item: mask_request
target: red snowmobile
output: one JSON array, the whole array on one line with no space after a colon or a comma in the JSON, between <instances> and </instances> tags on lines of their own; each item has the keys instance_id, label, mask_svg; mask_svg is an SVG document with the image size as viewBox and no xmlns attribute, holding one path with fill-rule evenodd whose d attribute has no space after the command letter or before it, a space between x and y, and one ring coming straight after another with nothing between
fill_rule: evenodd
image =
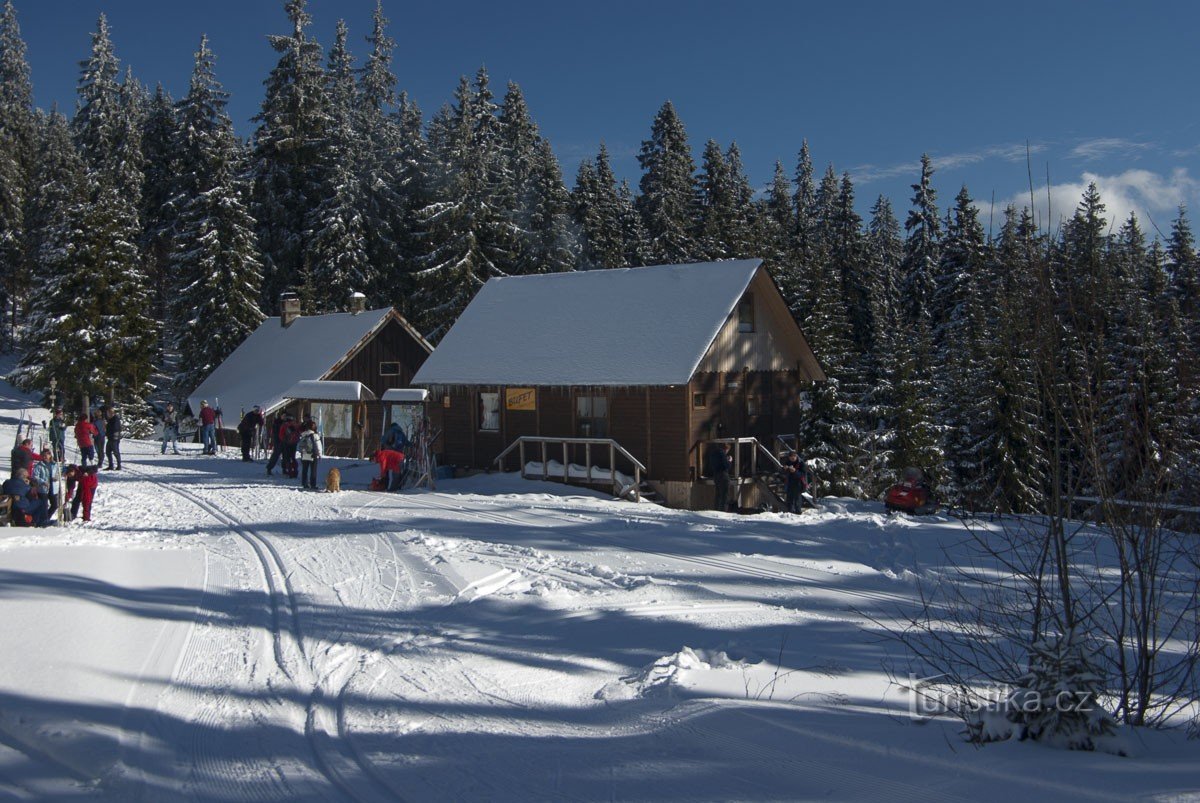
<instances>
[{"instance_id":1,"label":"red snowmobile","mask_svg":"<svg viewBox=\"0 0 1200 803\"><path fill-rule=\"evenodd\" d=\"M904 512L916 515L933 514L937 509L937 502L920 469L910 467L904 471L900 482L888 489L885 498L885 507L890 512Z\"/></svg>"}]
</instances>

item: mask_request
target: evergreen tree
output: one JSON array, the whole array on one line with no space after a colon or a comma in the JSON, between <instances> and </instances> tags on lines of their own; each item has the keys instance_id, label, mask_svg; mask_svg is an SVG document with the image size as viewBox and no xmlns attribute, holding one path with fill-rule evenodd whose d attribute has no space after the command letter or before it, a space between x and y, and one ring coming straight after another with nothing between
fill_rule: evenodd
<instances>
[{"instance_id":1,"label":"evergreen tree","mask_svg":"<svg viewBox=\"0 0 1200 803\"><path fill-rule=\"evenodd\" d=\"M580 268L587 269L624 267L627 263L626 254L625 229L622 216L623 212L615 177L612 171L606 146L602 142L594 163L587 160L581 162L572 196L572 213L574 222L579 232Z\"/></svg>"},{"instance_id":2,"label":"evergreen tree","mask_svg":"<svg viewBox=\"0 0 1200 803\"><path fill-rule=\"evenodd\" d=\"M228 96L217 81L206 37L201 40L187 96L178 105L179 126L175 146L180 165L172 206L179 210L168 266L175 290L172 317L180 363L174 384L179 396L189 393L264 320L257 303L261 277L254 223L245 203L246 188L240 179L240 151L231 120L225 110Z\"/></svg>"},{"instance_id":3,"label":"evergreen tree","mask_svg":"<svg viewBox=\"0 0 1200 803\"><path fill-rule=\"evenodd\" d=\"M766 266L780 288L785 300L794 298L799 291L794 247L794 212L791 195L792 188L782 164L777 161L771 183L755 217L754 238Z\"/></svg>"},{"instance_id":4,"label":"evergreen tree","mask_svg":"<svg viewBox=\"0 0 1200 803\"><path fill-rule=\"evenodd\" d=\"M623 180L617 190L618 217L621 222L621 230L624 242L624 266L645 266L651 263L651 247L648 234L641 215L637 209L634 194L628 182Z\"/></svg>"},{"instance_id":5,"label":"evergreen tree","mask_svg":"<svg viewBox=\"0 0 1200 803\"><path fill-rule=\"evenodd\" d=\"M6 0L0 13L0 312L9 325L0 324L0 346L11 348L15 343L23 306L31 281L31 256L25 248L27 240L26 217L33 190L31 180L37 164L37 123L32 104L32 88L25 46L12 2Z\"/></svg>"},{"instance_id":6,"label":"evergreen tree","mask_svg":"<svg viewBox=\"0 0 1200 803\"><path fill-rule=\"evenodd\" d=\"M732 144L726 154L715 141L709 140L705 148L701 173L699 178L700 200L700 220L699 245L702 252L710 259L744 258L751 255L751 238L750 233L753 193L745 176L736 144Z\"/></svg>"},{"instance_id":7,"label":"evergreen tree","mask_svg":"<svg viewBox=\"0 0 1200 803\"><path fill-rule=\"evenodd\" d=\"M308 244L305 257L305 287L301 296L310 300L314 310L322 312L346 310L351 294L375 286L376 281L367 250L366 225L362 212L364 204L359 183L353 169L362 162L359 137L355 126L358 96L351 56L347 48L347 30L344 21L339 20L329 58L327 88L329 123L321 155L320 171L322 178L319 204L312 210L309 225L304 234Z\"/></svg>"},{"instance_id":8,"label":"evergreen tree","mask_svg":"<svg viewBox=\"0 0 1200 803\"><path fill-rule=\"evenodd\" d=\"M395 241L398 263L394 272L380 272L381 287L378 294L385 301L399 307L410 320L417 320L417 313L412 301L415 296L415 272L419 267L428 234L419 217L420 212L430 204L434 196L436 162L425 135L422 111L416 103L403 94L398 99L397 124L398 145L394 155L395 191L398 203L395 213L397 224Z\"/></svg>"},{"instance_id":9,"label":"evergreen tree","mask_svg":"<svg viewBox=\"0 0 1200 803\"><path fill-rule=\"evenodd\" d=\"M1167 242L1167 255L1172 291L1178 307L1183 333L1188 340L1186 353L1191 358L1183 361L1183 381L1190 387L1200 392L1200 371L1196 367L1197 359L1200 355L1200 261L1197 257L1194 237L1187 217L1185 208L1181 206Z\"/></svg>"},{"instance_id":10,"label":"evergreen tree","mask_svg":"<svg viewBox=\"0 0 1200 803\"><path fill-rule=\"evenodd\" d=\"M426 252L419 262L414 314L424 334L436 342L490 277L506 275L503 268L511 257L508 211L495 206L499 155L496 113L485 70L479 70L473 87L465 77L460 81L453 106L443 110L430 126L430 143L443 172L433 200L417 214L418 223L429 233Z\"/></svg>"},{"instance_id":11,"label":"evergreen tree","mask_svg":"<svg viewBox=\"0 0 1200 803\"><path fill-rule=\"evenodd\" d=\"M692 234L697 221L695 168L684 127L669 100L661 108L655 118L649 139L643 141L638 159L643 172L637 204L648 236L648 248L651 261L663 264L684 263L702 259L702 249Z\"/></svg>"},{"instance_id":12,"label":"evergreen tree","mask_svg":"<svg viewBox=\"0 0 1200 803\"><path fill-rule=\"evenodd\" d=\"M935 192L931 182L933 168L929 155L922 155L920 181L912 186L914 193L911 210L905 224L907 234L904 263L902 267L901 288L907 322L917 336L925 338L932 334L933 296L935 289L935 275L940 259L941 232Z\"/></svg>"},{"instance_id":13,"label":"evergreen tree","mask_svg":"<svg viewBox=\"0 0 1200 803\"><path fill-rule=\"evenodd\" d=\"M562 182L561 169L548 141L539 138L534 172L530 179L531 187L531 205L528 224L528 234L523 252L522 273L547 273L575 270L577 245L570 228L570 196Z\"/></svg>"},{"instance_id":14,"label":"evergreen tree","mask_svg":"<svg viewBox=\"0 0 1200 803\"><path fill-rule=\"evenodd\" d=\"M157 320L167 321L173 285L167 269L178 209L171 203L178 179L179 162L175 149L178 137L174 102L159 83L150 104L142 133L142 145L145 165L141 215L143 223L143 231L140 245L145 258L146 270L152 289L152 309ZM166 340L171 340L174 336L168 332Z\"/></svg>"},{"instance_id":15,"label":"evergreen tree","mask_svg":"<svg viewBox=\"0 0 1200 803\"><path fill-rule=\"evenodd\" d=\"M304 0L287 0L284 8L292 25L291 35L270 35L269 42L280 58L266 81L266 94L259 114L255 118L259 125L254 135L251 168L253 180L251 212L258 225L257 234L263 259L264 279L261 302L273 306L280 291L302 283L308 264L308 240L306 234L313 212L325 197L322 155L331 124L320 45L305 34L311 20Z\"/></svg>"}]
</instances>

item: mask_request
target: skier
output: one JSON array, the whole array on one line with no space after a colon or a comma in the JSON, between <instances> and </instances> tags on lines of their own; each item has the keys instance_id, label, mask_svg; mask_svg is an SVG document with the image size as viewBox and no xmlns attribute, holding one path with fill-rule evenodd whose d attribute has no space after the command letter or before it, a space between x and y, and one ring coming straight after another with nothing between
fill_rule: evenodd
<instances>
[{"instance_id":1,"label":"skier","mask_svg":"<svg viewBox=\"0 0 1200 803\"><path fill-rule=\"evenodd\" d=\"M49 424L49 437L51 446L55 460L60 462L65 460L65 434L67 426L62 408L59 407L54 410L53 416Z\"/></svg>"},{"instance_id":2,"label":"skier","mask_svg":"<svg viewBox=\"0 0 1200 803\"><path fill-rule=\"evenodd\" d=\"M59 505L59 488L61 477L61 469L59 463L55 461L53 450L49 447L45 447L41 454L41 460L34 464L32 475L40 496L46 499L48 503L48 516L53 517Z\"/></svg>"},{"instance_id":3,"label":"skier","mask_svg":"<svg viewBox=\"0 0 1200 803\"><path fill-rule=\"evenodd\" d=\"M811 476L806 466L795 451L789 451L782 464L785 483L787 512L796 514L801 512L804 502L804 493L808 491L811 484Z\"/></svg>"},{"instance_id":4,"label":"skier","mask_svg":"<svg viewBox=\"0 0 1200 803\"><path fill-rule=\"evenodd\" d=\"M323 439L316 430L314 422L310 419L304 422L297 446L301 463L301 487L316 490L317 486L317 471L318 463L323 451Z\"/></svg>"},{"instance_id":5,"label":"skier","mask_svg":"<svg viewBox=\"0 0 1200 803\"><path fill-rule=\"evenodd\" d=\"M259 427L263 426L264 421L260 405L255 405L252 410L244 415L237 428L241 438L242 460L246 462L254 462L251 453L254 436Z\"/></svg>"},{"instance_id":6,"label":"skier","mask_svg":"<svg viewBox=\"0 0 1200 803\"><path fill-rule=\"evenodd\" d=\"M165 455L168 441L169 440L172 446L173 454L177 455L180 453L178 449L178 439L179 435L178 424L178 415L172 402L168 403L161 417L162 425L162 435L161 454Z\"/></svg>"},{"instance_id":7,"label":"skier","mask_svg":"<svg viewBox=\"0 0 1200 803\"><path fill-rule=\"evenodd\" d=\"M0 488L0 492L13 497L13 510L19 515L13 516L14 520L23 523L27 515L34 526L41 527L46 525L49 519L47 500L39 495L35 486L31 486L29 482L29 471L24 468L19 468L14 473L13 477L5 481Z\"/></svg>"},{"instance_id":8,"label":"skier","mask_svg":"<svg viewBox=\"0 0 1200 803\"><path fill-rule=\"evenodd\" d=\"M381 449L374 455L374 460L380 464L380 484L386 483L384 487L388 491L399 490L402 484L405 456L402 452L392 449Z\"/></svg>"},{"instance_id":9,"label":"skier","mask_svg":"<svg viewBox=\"0 0 1200 803\"><path fill-rule=\"evenodd\" d=\"M121 419L115 408L103 408L107 418L105 429L107 447L106 454L108 464L106 470L114 470L114 458L116 463L115 470L122 470L122 460L120 450L120 443L123 436L123 428Z\"/></svg>"},{"instance_id":10,"label":"skier","mask_svg":"<svg viewBox=\"0 0 1200 803\"><path fill-rule=\"evenodd\" d=\"M733 463L728 442L710 444L706 456L706 466L707 472L713 479L715 491L714 509L723 512L728 511L728 500L731 481L730 473Z\"/></svg>"},{"instance_id":11,"label":"skier","mask_svg":"<svg viewBox=\"0 0 1200 803\"><path fill-rule=\"evenodd\" d=\"M386 450L394 450L401 451L409 445L408 439L400 425L396 422L391 422L381 441L381 449Z\"/></svg>"},{"instance_id":12,"label":"skier","mask_svg":"<svg viewBox=\"0 0 1200 803\"><path fill-rule=\"evenodd\" d=\"M217 416L216 411L208 404L207 400L202 400L198 417L200 424L200 433L203 446L203 454L212 455L216 454L215 427Z\"/></svg>"},{"instance_id":13,"label":"skier","mask_svg":"<svg viewBox=\"0 0 1200 803\"><path fill-rule=\"evenodd\" d=\"M92 461L98 462L95 446L95 440L99 434L98 430L85 414L81 414L74 428L74 432L81 455L81 464L86 465Z\"/></svg>"}]
</instances>

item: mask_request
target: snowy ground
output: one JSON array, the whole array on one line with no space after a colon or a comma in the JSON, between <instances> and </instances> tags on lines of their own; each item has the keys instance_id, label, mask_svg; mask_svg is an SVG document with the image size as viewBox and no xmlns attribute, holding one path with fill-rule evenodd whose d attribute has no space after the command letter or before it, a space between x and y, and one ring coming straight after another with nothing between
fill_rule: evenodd
<instances>
[{"instance_id":1,"label":"snowy ground","mask_svg":"<svg viewBox=\"0 0 1200 803\"><path fill-rule=\"evenodd\" d=\"M128 442L125 472L103 473L93 524L59 529L0 529L0 799L276 801L306 800L777 799L891 800L1200 799L1200 745L1171 732L1136 735L1131 758L1060 752L1015 742L975 749L961 742L954 722L915 723L882 667L903 657L872 625L911 601L916 577L938 566L944 546L963 539L961 525L951 519L888 517L872 504L834 502L814 516L746 516L670 511L501 475L443 482L437 492L309 494L232 457L160 456L156 444ZM0 385L0 443L9 444L24 398ZM341 467L345 488L365 487L372 466L332 460Z\"/></svg>"}]
</instances>

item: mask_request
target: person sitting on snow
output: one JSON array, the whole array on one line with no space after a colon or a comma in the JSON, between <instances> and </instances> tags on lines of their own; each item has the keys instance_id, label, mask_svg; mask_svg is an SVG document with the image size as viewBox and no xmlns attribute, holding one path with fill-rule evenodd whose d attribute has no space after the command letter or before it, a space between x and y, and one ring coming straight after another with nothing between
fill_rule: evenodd
<instances>
[{"instance_id":1,"label":"person sitting on snow","mask_svg":"<svg viewBox=\"0 0 1200 803\"><path fill-rule=\"evenodd\" d=\"M29 471L24 468L18 468L13 477L5 481L0 488L0 492L13 497L12 508L14 513L13 520L17 522L23 522L25 515L29 517L33 525L39 527L45 526L49 522L48 505L47 500L39 495L36 488L29 484Z\"/></svg>"},{"instance_id":2,"label":"person sitting on snow","mask_svg":"<svg viewBox=\"0 0 1200 803\"><path fill-rule=\"evenodd\" d=\"M385 489L389 491L399 490L402 483L405 455L396 449L381 449L375 454L373 459L380 464L380 482L386 481Z\"/></svg>"}]
</instances>

